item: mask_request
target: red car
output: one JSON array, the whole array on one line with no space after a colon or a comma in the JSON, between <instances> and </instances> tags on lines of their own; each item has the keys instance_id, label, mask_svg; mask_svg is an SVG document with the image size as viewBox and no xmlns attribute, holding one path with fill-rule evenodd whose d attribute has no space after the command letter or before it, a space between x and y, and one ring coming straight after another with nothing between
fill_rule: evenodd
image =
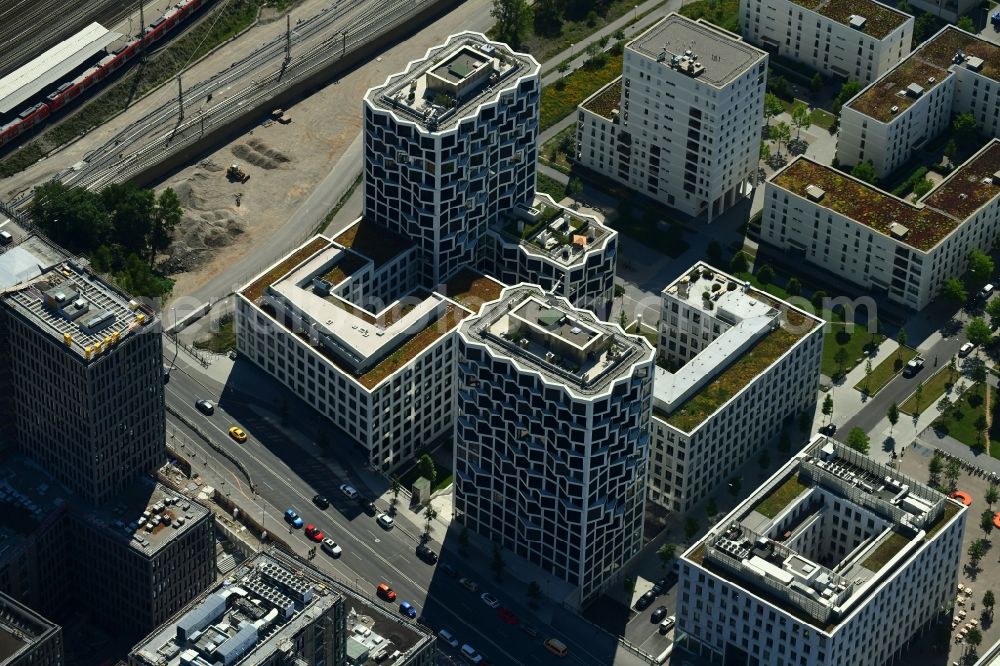
<instances>
[{"instance_id":1,"label":"red car","mask_svg":"<svg viewBox=\"0 0 1000 666\"><path fill-rule=\"evenodd\" d=\"M378 596L390 602L396 600L396 594L394 590L387 584L383 582L379 584L377 588L377 592Z\"/></svg>"},{"instance_id":2,"label":"red car","mask_svg":"<svg viewBox=\"0 0 1000 666\"><path fill-rule=\"evenodd\" d=\"M513 612L508 609L504 608L499 608L498 614L501 620L506 623L510 625L516 625L519 623L519 619Z\"/></svg>"},{"instance_id":3,"label":"red car","mask_svg":"<svg viewBox=\"0 0 1000 666\"><path fill-rule=\"evenodd\" d=\"M305 528L305 533L308 538L315 542L322 542L324 538L324 534L317 528L313 524L308 524Z\"/></svg>"}]
</instances>

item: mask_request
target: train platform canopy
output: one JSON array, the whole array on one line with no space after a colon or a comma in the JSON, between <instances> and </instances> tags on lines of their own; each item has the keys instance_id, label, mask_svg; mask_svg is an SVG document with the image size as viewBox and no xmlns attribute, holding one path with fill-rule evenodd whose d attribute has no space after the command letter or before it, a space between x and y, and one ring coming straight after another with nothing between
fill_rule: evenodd
<instances>
[{"instance_id":1,"label":"train platform canopy","mask_svg":"<svg viewBox=\"0 0 1000 666\"><path fill-rule=\"evenodd\" d=\"M39 56L0 79L0 115L6 115L40 92L65 79L68 75L110 44L123 36L119 33L112 32L95 21L69 38L54 46Z\"/></svg>"}]
</instances>

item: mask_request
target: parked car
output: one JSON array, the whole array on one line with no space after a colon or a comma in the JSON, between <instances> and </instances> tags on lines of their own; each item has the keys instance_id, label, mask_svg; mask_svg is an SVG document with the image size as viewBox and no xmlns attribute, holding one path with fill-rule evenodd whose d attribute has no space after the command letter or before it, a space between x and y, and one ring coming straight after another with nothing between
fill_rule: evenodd
<instances>
[{"instance_id":1,"label":"parked car","mask_svg":"<svg viewBox=\"0 0 1000 666\"><path fill-rule=\"evenodd\" d=\"M979 293L979 298L983 300L987 300L991 296L995 289L994 284L986 284Z\"/></svg>"},{"instance_id":2,"label":"parked car","mask_svg":"<svg viewBox=\"0 0 1000 666\"><path fill-rule=\"evenodd\" d=\"M400 613L401 613L411 618L411 619L416 618L417 613L415 607L407 601L400 602L399 609Z\"/></svg>"},{"instance_id":3,"label":"parked car","mask_svg":"<svg viewBox=\"0 0 1000 666\"><path fill-rule=\"evenodd\" d=\"M449 631L445 629L441 629L437 634L437 637L448 645L452 648L459 648L459 643Z\"/></svg>"},{"instance_id":4,"label":"parked car","mask_svg":"<svg viewBox=\"0 0 1000 666\"><path fill-rule=\"evenodd\" d=\"M318 508L322 509L326 509L329 507L330 503L328 499L324 496L318 494L313 497L313 502Z\"/></svg>"},{"instance_id":5,"label":"parked car","mask_svg":"<svg viewBox=\"0 0 1000 666\"><path fill-rule=\"evenodd\" d=\"M293 527L297 529L303 527L303 521L293 509L289 508L284 514L286 522L290 523Z\"/></svg>"},{"instance_id":6,"label":"parked car","mask_svg":"<svg viewBox=\"0 0 1000 666\"><path fill-rule=\"evenodd\" d=\"M330 538L324 538L322 544L322 549L330 555L334 557L339 557L342 553L342 549L335 541Z\"/></svg>"},{"instance_id":7,"label":"parked car","mask_svg":"<svg viewBox=\"0 0 1000 666\"><path fill-rule=\"evenodd\" d=\"M666 634L674 627L675 623L675 616L669 616L664 620L660 623L659 632L662 634Z\"/></svg>"},{"instance_id":8,"label":"parked car","mask_svg":"<svg viewBox=\"0 0 1000 666\"><path fill-rule=\"evenodd\" d=\"M311 524L310 524L305 527L305 535L311 540L315 542L321 542L325 539L323 532L318 528Z\"/></svg>"},{"instance_id":9,"label":"parked car","mask_svg":"<svg viewBox=\"0 0 1000 666\"><path fill-rule=\"evenodd\" d=\"M657 582L652 589L655 595L661 595L668 589L677 583L678 579L678 574L672 570L668 575L658 581Z\"/></svg>"},{"instance_id":10,"label":"parked car","mask_svg":"<svg viewBox=\"0 0 1000 666\"><path fill-rule=\"evenodd\" d=\"M212 415L214 412L214 405L211 401L203 399L198 399L195 403L196 408L201 412L206 415Z\"/></svg>"},{"instance_id":11,"label":"parked car","mask_svg":"<svg viewBox=\"0 0 1000 666\"><path fill-rule=\"evenodd\" d=\"M377 508L373 501L369 499L365 498L360 498L359 503L364 513L372 517L376 516L378 512Z\"/></svg>"},{"instance_id":12,"label":"parked car","mask_svg":"<svg viewBox=\"0 0 1000 666\"><path fill-rule=\"evenodd\" d=\"M418 544L416 547L416 555L422 560L430 564L434 564L437 562L438 558L437 554L430 548L424 544Z\"/></svg>"},{"instance_id":13,"label":"parked car","mask_svg":"<svg viewBox=\"0 0 1000 666\"><path fill-rule=\"evenodd\" d=\"M379 514L376 520L379 525L386 530L391 530L394 526L394 520L387 514L383 513Z\"/></svg>"},{"instance_id":14,"label":"parked car","mask_svg":"<svg viewBox=\"0 0 1000 666\"><path fill-rule=\"evenodd\" d=\"M480 597L485 604L494 609L499 607L499 600L493 595L485 591Z\"/></svg>"},{"instance_id":15,"label":"parked car","mask_svg":"<svg viewBox=\"0 0 1000 666\"><path fill-rule=\"evenodd\" d=\"M823 426L819 429L819 433L825 435L830 436L834 435L837 430L836 424L830 423Z\"/></svg>"},{"instance_id":16,"label":"parked car","mask_svg":"<svg viewBox=\"0 0 1000 666\"><path fill-rule=\"evenodd\" d=\"M468 644L463 644L461 648L460 653L466 662L473 664L482 664L483 658L473 647Z\"/></svg>"},{"instance_id":17,"label":"parked car","mask_svg":"<svg viewBox=\"0 0 1000 666\"><path fill-rule=\"evenodd\" d=\"M923 369L925 361L922 357L917 356L907 363L903 371L904 377L913 377Z\"/></svg>"},{"instance_id":18,"label":"parked car","mask_svg":"<svg viewBox=\"0 0 1000 666\"><path fill-rule=\"evenodd\" d=\"M235 440L241 443L247 441L247 434L240 428L236 426L231 426L228 431L230 436Z\"/></svg>"},{"instance_id":19,"label":"parked car","mask_svg":"<svg viewBox=\"0 0 1000 666\"><path fill-rule=\"evenodd\" d=\"M667 613L668 609L664 606L660 606L655 609L651 615L651 623L658 623L663 620Z\"/></svg>"},{"instance_id":20,"label":"parked car","mask_svg":"<svg viewBox=\"0 0 1000 666\"><path fill-rule=\"evenodd\" d=\"M391 602L396 599L396 593L388 584L383 582L377 586L377 594L379 597Z\"/></svg>"},{"instance_id":21,"label":"parked car","mask_svg":"<svg viewBox=\"0 0 1000 666\"><path fill-rule=\"evenodd\" d=\"M359 494L357 490L352 486L348 484L342 484L339 488L342 493L346 496L351 499L357 498Z\"/></svg>"},{"instance_id":22,"label":"parked car","mask_svg":"<svg viewBox=\"0 0 1000 666\"><path fill-rule=\"evenodd\" d=\"M635 610L642 611L649 607L652 604L656 597L656 593L651 590L643 594L636 602L634 606Z\"/></svg>"},{"instance_id":23,"label":"parked car","mask_svg":"<svg viewBox=\"0 0 1000 666\"><path fill-rule=\"evenodd\" d=\"M472 592L478 592L479 588L478 584L474 581L467 577L462 577L459 582L467 589Z\"/></svg>"},{"instance_id":24,"label":"parked car","mask_svg":"<svg viewBox=\"0 0 1000 666\"><path fill-rule=\"evenodd\" d=\"M975 347L971 342L966 342L959 348L958 355L961 357L966 357L972 352Z\"/></svg>"}]
</instances>

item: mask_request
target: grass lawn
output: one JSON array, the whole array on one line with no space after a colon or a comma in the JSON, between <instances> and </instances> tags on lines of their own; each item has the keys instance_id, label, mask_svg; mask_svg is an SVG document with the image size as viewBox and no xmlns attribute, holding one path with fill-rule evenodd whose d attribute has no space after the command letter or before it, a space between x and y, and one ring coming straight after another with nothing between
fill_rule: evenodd
<instances>
[{"instance_id":1,"label":"grass lawn","mask_svg":"<svg viewBox=\"0 0 1000 666\"><path fill-rule=\"evenodd\" d=\"M682 6L679 10L680 14L692 19L704 18L714 24L736 34L740 34L739 23L739 0L697 0Z\"/></svg>"},{"instance_id":2,"label":"grass lawn","mask_svg":"<svg viewBox=\"0 0 1000 666\"><path fill-rule=\"evenodd\" d=\"M809 487L799 480L798 475L794 475L778 487L755 507L755 511L763 515L768 518L773 518L791 502Z\"/></svg>"},{"instance_id":3,"label":"grass lawn","mask_svg":"<svg viewBox=\"0 0 1000 666\"><path fill-rule=\"evenodd\" d=\"M572 166L568 154L561 149L563 142L571 138L575 147L575 135L577 127L575 123L565 128L559 132L542 146L539 155L540 162L570 176Z\"/></svg>"},{"instance_id":4,"label":"grass lawn","mask_svg":"<svg viewBox=\"0 0 1000 666\"><path fill-rule=\"evenodd\" d=\"M874 367L869 377L863 378L853 387L862 392L874 396L902 370L906 363L917 355L917 351L909 347L903 346L900 351L894 353Z\"/></svg>"},{"instance_id":5,"label":"grass lawn","mask_svg":"<svg viewBox=\"0 0 1000 666\"><path fill-rule=\"evenodd\" d=\"M872 572L877 572L904 547L909 543L909 539L902 535L896 532L892 532L861 565Z\"/></svg>"},{"instance_id":6,"label":"grass lawn","mask_svg":"<svg viewBox=\"0 0 1000 666\"><path fill-rule=\"evenodd\" d=\"M543 131L575 111L580 103L604 85L622 74L623 55L605 56L603 65L595 66L590 62L557 82L544 88L541 92L539 133Z\"/></svg>"},{"instance_id":7,"label":"grass lawn","mask_svg":"<svg viewBox=\"0 0 1000 666\"><path fill-rule=\"evenodd\" d=\"M934 423L935 429L948 435L974 449L978 448L981 437L977 432L976 422L985 415L984 402L984 386L980 384L975 384L955 400L955 406L945 414L936 419ZM994 408L994 422L990 434L990 455L995 458L1000 458L1000 425L997 421L998 412ZM994 392L991 396L995 406L997 396Z\"/></svg>"},{"instance_id":8,"label":"grass lawn","mask_svg":"<svg viewBox=\"0 0 1000 666\"><path fill-rule=\"evenodd\" d=\"M921 413L934 403L949 387L952 383L952 373L947 367L943 367L936 373L922 384L921 404L919 406L919 411L917 411L916 397L914 393L904 401L900 407L900 411L912 415Z\"/></svg>"},{"instance_id":9,"label":"grass lawn","mask_svg":"<svg viewBox=\"0 0 1000 666\"><path fill-rule=\"evenodd\" d=\"M810 121L812 125L817 126L823 129L829 130L836 121L836 116L826 110L818 108L813 108L810 112ZM792 101L782 99L780 100L785 112L791 113L793 107L797 104L802 104L808 106L808 103L803 100L796 99ZM795 131L794 125L791 130Z\"/></svg>"},{"instance_id":10,"label":"grass lawn","mask_svg":"<svg viewBox=\"0 0 1000 666\"><path fill-rule=\"evenodd\" d=\"M205 340L195 342L194 346L199 349L210 351L216 353L225 353L236 348L236 341L233 318L230 316L220 322L218 330L212 333L211 337Z\"/></svg>"},{"instance_id":11,"label":"grass lawn","mask_svg":"<svg viewBox=\"0 0 1000 666\"><path fill-rule=\"evenodd\" d=\"M842 322L830 322L827 327L827 332L824 338L823 354L821 366L821 372L830 377L834 377L840 374L842 368L836 361L837 352L843 347L847 352L847 360L843 367L845 373L851 370L864 355L865 346L871 341L871 335L863 326L857 325L850 326Z\"/></svg>"},{"instance_id":12,"label":"grass lawn","mask_svg":"<svg viewBox=\"0 0 1000 666\"><path fill-rule=\"evenodd\" d=\"M644 323L641 331L637 331L637 326L634 322L627 330L628 333L635 334L640 334L648 340L656 350L658 346L658 334L656 329Z\"/></svg>"},{"instance_id":13,"label":"grass lawn","mask_svg":"<svg viewBox=\"0 0 1000 666\"><path fill-rule=\"evenodd\" d=\"M445 488L452 483L452 472L437 464L437 476L436 481L431 490L432 493ZM398 478L405 489L409 490L420 475L417 464L412 467Z\"/></svg>"},{"instance_id":14,"label":"grass lawn","mask_svg":"<svg viewBox=\"0 0 1000 666\"><path fill-rule=\"evenodd\" d=\"M536 190L550 195L557 203L565 197L565 185L547 175L540 172L536 174Z\"/></svg>"}]
</instances>

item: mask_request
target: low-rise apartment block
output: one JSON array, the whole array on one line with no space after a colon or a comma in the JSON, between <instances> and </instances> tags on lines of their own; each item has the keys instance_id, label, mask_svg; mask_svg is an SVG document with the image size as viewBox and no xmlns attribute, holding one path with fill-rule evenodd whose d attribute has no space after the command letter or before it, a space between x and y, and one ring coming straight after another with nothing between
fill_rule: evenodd
<instances>
[{"instance_id":1,"label":"low-rise apartment block","mask_svg":"<svg viewBox=\"0 0 1000 666\"><path fill-rule=\"evenodd\" d=\"M530 55L518 53L505 44L491 41L479 33L465 32L450 36L446 44L429 49L423 58L410 63L404 72L392 75L383 85L371 88L364 97L365 218L409 238L418 249L418 273L422 286L432 289L464 266L473 265L478 247L495 216L520 204L530 206L535 186L540 66Z\"/></svg>"},{"instance_id":2,"label":"low-rise apartment block","mask_svg":"<svg viewBox=\"0 0 1000 666\"><path fill-rule=\"evenodd\" d=\"M502 286L494 280L463 269L435 291L413 286L416 256L413 246L393 233L362 220L334 239L316 235L237 292L236 326L238 350L328 418L368 452L370 465L387 471L412 459L414 453L453 429L454 328L474 310L475 302L495 299Z\"/></svg>"},{"instance_id":3,"label":"low-rise apartment block","mask_svg":"<svg viewBox=\"0 0 1000 666\"><path fill-rule=\"evenodd\" d=\"M618 241L617 233L592 216L580 214L560 206L547 194L537 194L533 207L519 206L500 216L495 224L488 230L480 265L481 270L505 284L528 282L540 285L545 291L565 297L576 307L588 308L606 319L612 303Z\"/></svg>"},{"instance_id":4,"label":"low-rise apartment block","mask_svg":"<svg viewBox=\"0 0 1000 666\"><path fill-rule=\"evenodd\" d=\"M247 560L225 580L207 589L189 605L137 644L129 654L129 666L274 666L279 664L373 666L381 663L396 666L432 666L434 654L434 638L414 623L408 623L360 596L302 560L273 549Z\"/></svg>"},{"instance_id":5,"label":"low-rise apartment block","mask_svg":"<svg viewBox=\"0 0 1000 666\"><path fill-rule=\"evenodd\" d=\"M860 92L842 108L836 158L842 167L852 167L860 162L871 161L879 178L885 177L907 162L916 150L947 128L955 114L972 112L980 132L988 136L1000 137L1000 46L952 26L946 26L895 67Z\"/></svg>"},{"instance_id":6,"label":"low-rise apartment block","mask_svg":"<svg viewBox=\"0 0 1000 666\"><path fill-rule=\"evenodd\" d=\"M945 279L965 273L970 249L994 247L1000 227L1000 140L994 139L914 204L829 167L800 156L770 179L766 184L761 233L762 240L868 290L886 294L889 299L914 309L923 309L937 294Z\"/></svg>"},{"instance_id":7,"label":"low-rise apartment block","mask_svg":"<svg viewBox=\"0 0 1000 666\"><path fill-rule=\"evenodd\" d=\"M865 85L882 75L910 53L914 17L874 0L740 0L740 21L743 37L749 42L759 45L770 53L795 60L827 76L858 81Z\"/></svg>"},{"instance_id":8,"label":"low-rise apartment block","mask_svg":"<svg viewBox=\"0 0 1000 666\"><path fill-rule=\"evenodd\" d=\"M663 290L659 332L658 365L655 369L651 431L653 435L649 469L649 499L673 512L685 512L730 479L734 472L773 441L787 419L814 404L822 354L823 320L803 311L700 261Z\"/></svg>"},{"instance_id":9,"label":"low-rise apartment block","mask_svg":"<svg viewBox=\"0 0 1000 666\"><path fill-rule=\"evenodd\" d=\"M457 422L455 430L455 513L463 525L577 587L580 603L597 596L614 579L616 573L641 547L649 438L648 427L652 396L653 347L643 338L625 335L619 326L598 320L590 310L573 308L566 299L545 293L539 286L522 284L504 289L499 298L462 323L458 332Z\"/></svg>"},{"instance_id":10,"label":"low-rise apartment block","mask_svg":"<svg viewBox=\"0 0 1000 666\"><path fill-rule=\"evenodd\" d=\"M966 508L925 485L832 440L819 436L681 556L677 613L678 652L695 654L706 662L733 664L772 664L776 666L874 666L897 662L913 637L939 619L941 611L953 602L966 519Z\"/></svg>"},{"instance_id":11,"label":"low-rise apartment block","mask_svg":"<svg viewBox=\"0 0 1000 666\"><path fill-rule=\"evenodd\" d=\"M61 627L51 622L5 594L0 593L0 666L63 666L64 662L63 636Z\"/></svg>"},{"instance_id":12,"label":"low-rise apartment block","mask_svg":"<svg viewBox=\"0 0 1000 666\"><path fill-rule=\"evenodd\" d=\"M691 216L702 216L708 222L747 195L755 183L762 127L767 53L704 21L694 21L672 13L624 46L623 76L604 87L578 106L577 161L582 165L615 180L655 200Z\"/></svg>"}]
</instances>

